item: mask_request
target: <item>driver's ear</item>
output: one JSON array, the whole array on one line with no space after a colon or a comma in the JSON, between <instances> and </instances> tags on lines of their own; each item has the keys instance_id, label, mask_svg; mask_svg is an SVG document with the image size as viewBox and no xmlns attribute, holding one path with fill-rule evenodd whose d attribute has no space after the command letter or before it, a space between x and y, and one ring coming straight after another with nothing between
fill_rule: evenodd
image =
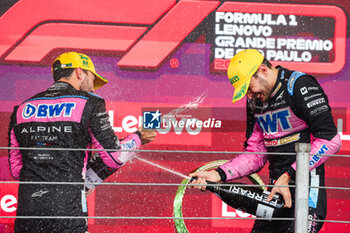
<instances>
[{"instance_id":1,"label":"driver's ear","mask_svg":"<svg viewBox=\"0 0 350 233\"><path fill-rule=\"evenodd\" d=\"M83 78L83 72L84 72L81 68L77 68L75 69L76 75L78 80L81 81Z\"/></svg>"},{"instance_id":2,"label":"driver's ear","mask_svg":"<svg viewBox=\"0 0 350 233\"><path fill-rule=\"evenodd\" d=\"M258 69L258 70L265 78L267 76L269 69L266 65L262 64L261 64Z\"/></svg>"}]
</instances>

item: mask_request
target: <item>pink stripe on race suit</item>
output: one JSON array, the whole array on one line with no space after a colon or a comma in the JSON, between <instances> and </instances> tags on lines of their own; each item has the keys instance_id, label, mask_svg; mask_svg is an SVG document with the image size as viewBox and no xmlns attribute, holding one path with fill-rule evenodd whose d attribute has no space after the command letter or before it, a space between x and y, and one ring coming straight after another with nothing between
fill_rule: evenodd
<instances>
[{"instance_id":1,"label":"pink stripe on race suit","mask_svg":"<svg viewBox=\"0 0 350 233\"><path fill-rule=\"evenodd\" d=\"M324 163L329 157L327 156L323 156L321 155L327 154L332 155L330 154L335 154L340 150L341 146L341 141L340 136L338 133L335 137L330 140L317 138L313 137L312 141L311 142L311 149L310 154L317 154L315 155L310 155L310 160L309 158L310 164L310 171ZM296 162L295 162L290 166L292 166L295 171L296 169Z\"/></svg>"},{"instance_id":2,"label":"pink stripe on race suit","mask_svg":"<svg viewBox=\"0 0 350 233\"><path fill-rule=\"evenodd\" d=\"M82 176L84 180L86 176L86 169L89 157L89 153L87 150L85 153L84 162L84 166L82 170ZM91 149L91 145L87 147L87 149Z\"/></svg>"},{"instance_id":3,"label":"pink stripe on race suit","mask_svg":"<svg viewBox=\"0 0 350 233\"><path fill-rule=\"evenodd\" d=\"M19 149L11 149L10 152L10 157L9 159L10 167L11 174L15 179L19 179L20 172L22 168L22 156ZM13 128L11 131L10 137L11 147L19 147L19 144L16 137Z\"/></svg>"},{"instance_id":4,"label":"pink stripe on race suit","mask_svg":"<svg viewBox=\"0 0 350 233\"><path fill-rule=\"evenodd\" d=\"M34 100L23 103L19 106L17 113L17 124L25 123L30 122L40 122L71 121L80 123L84 108L87 101L86 99L78 98L59 98L55 99L46 99Z\"/></svg>"},{"instance_id":5,"label":"pink stripe on race suit","mask_svg":"<svg viewBox=\"0 0 350 233\"><path fill-rule=\"evenodd\" d=\"M131 159L134 153L133 152L129 152L119 151L115 152L99 151L100 156L105 164L109 167L114 169L118 169L125 163L130 159ZM130 150L135 150L139 148L141 144L141 141L138 135L134 134L131 134L122 141L121 142L121 149ZM90 129L89 128L90 135L92 139L93 146L97 149L107 149L103 147L92 133Z\"/></svg>"},{"instance_id":6,"label":"pink stripe on race suit","mask_svg":"<svg viewBox=\"0 0 350 233\"><path fill-rule=\"evenodd\" d=\"M260 170L264 166L267 161L267 155L263 154L245 154L243 153L221 166L219 167L226 173L226 181L236 179L256 172ZM264 140L263 135L260 128L256 122L253 132L251 136L247 141L248 147L247 145L246 151L253 152L266 152L266 149L264 145Z\"/></svg>"}]
</instances>

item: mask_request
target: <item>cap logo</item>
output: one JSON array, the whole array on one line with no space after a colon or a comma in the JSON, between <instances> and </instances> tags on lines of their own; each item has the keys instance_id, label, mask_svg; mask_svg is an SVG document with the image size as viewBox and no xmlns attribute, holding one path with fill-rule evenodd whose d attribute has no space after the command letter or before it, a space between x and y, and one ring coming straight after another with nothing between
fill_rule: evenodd
<instances>
[{"instance_id":1,"label":"cap logo","mask_svg":"<svg viewBox=\"0 0 350 233\"><path fill-rule=\"evenodd\" d=\"M258 65L254 65L252 69L248 72L247 76L248 76L254 71L257 66Z\"/></svg>"},{"instance_id":2,"label":"cap logo","mask_svg":"<svg viewBox=\"0 0 350 233\"><path fill-rule=\"evenodd\" d=\"M67 63L69 64L63 64L62 63L61 68L72 67L72 63Z\"/></svg>"},{"instance_id":3,"label":"cap logo","mask_svg":"<svg viewBox=\"0 0 350 233\"><path fill-rule=\"evenodd\" d=\"M93 85L95 90L101 87L107 83L108 83L108 80L107 80L100 75L96 73L94 64L93 63L89 56L75 52L67 52L60 55L60 56L56 58L52 65L52 72L56 72L61 69L71 68L78 69L80 68L86 71L89 71L94 74L96 78Z\"/></svg>"},{"instance_id":4,"label":"cap logo","mask_svg":"<svg viewBox=\"0 0 350 233\"><path fill-rule=\"evenodd\" d=\"M89 60L89 58L85 56L80 54L81 55L79 55L82 60Z\"/></svg>"},{"instance_id":5,"label":"cap logo","mask_svg":"<svg viewBox=\"0 0 350 233\"><path fill-rule=\"evenodd\" d=\"M86 67L90 68L89 67L88 61L84 60L81 62L83 62L83 66Z\"/></svg>"},{"instance_id":6,"label":"cap logo","mask_svg":"<svg viewBox=\"0 0 350 233\"><path fill-rule=\"evenodd\" d=\"M82 62L84 67L88 67L89 69L89 62L88 64L89 58L83 55L79 55L82 60Z\"/></svg>"},{"instance_id":7,"label":"cap logo","mask_svg":"<svg viewBox=\"0 0 350 233\"><path fill-rule=\"evenodd\" d=\"M235 75L235 76L229 79L231 84L233 84L240 80L238 76L239 75Z\"/></svg>"},{"instance_id":8,"label":"cap logo","mask_svg":"<svg viewBox=\"0 0 350 233\"><path fill-rule=\"evenodd\" d=\"M61 65L54 68L52 69L55 71L60 69L72 67L72 63L67 63L69 64L61 64Z\"/></svg>"},{"instance_id":9,"label":"cap logo","mask_svg":"<svg viewBox=\"0 0 350 233\"><path fill-rule=\"evenodd\" d=\"M242 87L234 96L232 100L233 101L237 99L239 99L246 93L247 87L247 83L245 83L243 87L242 85Z\"/></svg>"}]
</instances>

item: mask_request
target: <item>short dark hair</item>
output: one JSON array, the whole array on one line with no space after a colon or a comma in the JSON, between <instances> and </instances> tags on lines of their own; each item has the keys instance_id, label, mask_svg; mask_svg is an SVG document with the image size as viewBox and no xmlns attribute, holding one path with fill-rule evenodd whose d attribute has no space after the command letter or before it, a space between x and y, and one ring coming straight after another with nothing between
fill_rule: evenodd
<instances>
[{"instance_id":1,"label":"short dark hair","mask_svg":"<svg viewBox=\"0 0 350 233\"><path fill-rule=\"evenodd\" d=\"M76 68L70 68L62 69L61 66L61 62L58 60L56 60L53 64L52 66L53 70L53 77L55 82L64 77L68 77L72 74L75 69Z\"/></svg>"},{"instance_id":2,"label":"short dark hair","mask_svg":"<svg viewBox=\"0 0 350 233\"><path fill-rule=\"evenodd\" d=\"M265 57L262 62L262 64L266 65L268 68L272 68L272 64L268 61L270 60L267 60Z\"/></svg>"},{"instance_id":3,"label":"short dark hair","mask_svg":"<svg viewBox=\"0 0 350 233\"><path fill-rule=\"evenodd\" d=\"M261 64L262 64L266 65L270 70L272 67L272 63L271 65L270 61L265 58L264 58ZM258 71L258 70L251 76L254 77L255 77Z\"/></svg>"}]
</instances>

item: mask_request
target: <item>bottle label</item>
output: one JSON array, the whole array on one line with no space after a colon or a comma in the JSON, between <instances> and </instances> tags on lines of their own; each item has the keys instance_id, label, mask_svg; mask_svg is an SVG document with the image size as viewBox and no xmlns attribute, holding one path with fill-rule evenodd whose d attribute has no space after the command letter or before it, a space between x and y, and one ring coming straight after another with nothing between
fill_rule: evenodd
<instances>
[{"instance_id":1,"label":"bottle label","mask_svg":"<svg viewBox=\"0 0 350 233\"><path fill-rule=\"evenodd\" d=\"M262 204L258 204L256 213L256 217L267 218L272 218L273 212L274 212L274 208L272 207L267 206Z\"/></svg>"},{"instance_id":2,"label":"bottle label","mask_svg":"<svg viewBox=\"0 0 350 233\"><path fill-rule=\"evenodd\" d=\"M90 183L97 183L97 184L102 182L103 180L95 173L93 169L89 168L88 170L87 168L86 175L86 182L89 182L85 184L87 185L86 186L90 189L94 188L96 184L95 185L93 184L87 184Z\"/></svg>"},{"instance_id":3,"label":"bottle label","mask_svg":"<svg viewBox=\"0 0 350 233\"><path fill-rule=\"evenodd\" d=\"M230 186L229 191L233 193L237 194L241 196L244 196L257 201L260 202L264 203L267 205L274 206L272 207L277 207L278 203L278 199L275 198L279 196L277 196L272 200L269 203L267 200L268 194L271 192L264 191L260 194L258 191L258 189L256 189L257 192L237 186ZM280 206L279 208L281 208Z\"/></svg>"}]
</instances>

